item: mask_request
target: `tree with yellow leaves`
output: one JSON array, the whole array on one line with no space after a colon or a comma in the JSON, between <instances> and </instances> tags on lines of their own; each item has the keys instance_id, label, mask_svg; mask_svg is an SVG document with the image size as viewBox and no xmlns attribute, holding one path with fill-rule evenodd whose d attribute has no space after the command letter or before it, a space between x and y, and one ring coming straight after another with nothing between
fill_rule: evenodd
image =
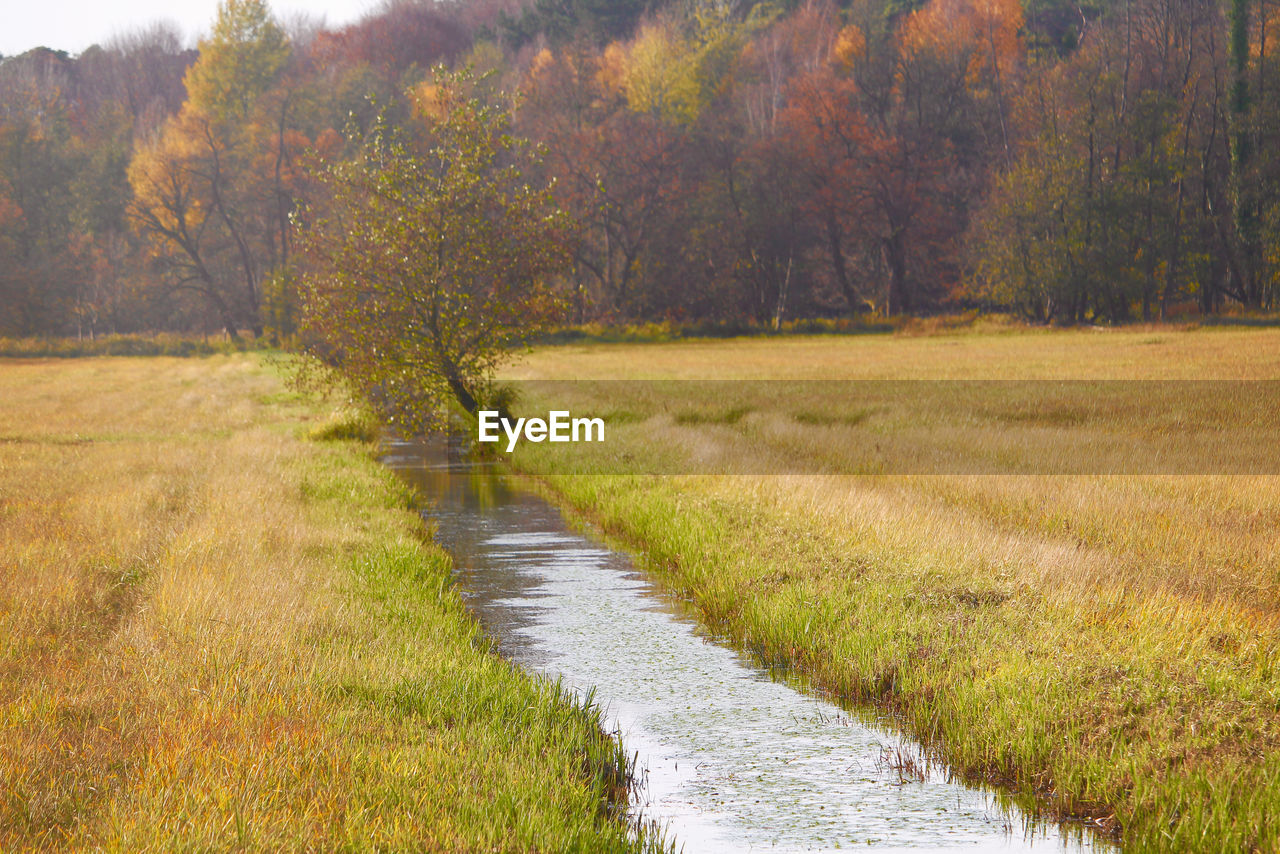
<instances>
[{"instance_id":1,"label":"tree with yellow leaves","mask_svg":"<svg viewBox=\"0 0 1280 854\"><path fill-rule=\"evenodd\" d=\"M401 130L379 121L362 140L353 159L334 163L317 177L318 197L299 215L303 270L303 336L307 350L346 379L397 426L413 433L442 425L450 402L473 414L480 408L492 369L541 326L562 316L563 304L548 279L568 269L570 230L546 186L532 180L536 160L528 145L511 133L509 108L484 105L470 97L475 78L438 70L433 81L415 91L417 119Z\"/></svg>"},{"instance_id":2,"label":"tree with yellow leaves","mask_svg":"<svg viewBox=\"0 0 1280 854\"><path fill-rule=\"evenodd\" d=\"M263 326L260 316L263 281L287 262L289 212L292 208L291 162L308 141L290 126L291 101L286 87L281 86L290 54L287 38L262 0L223 0L212 35L200 44L200 57L186 73L188 99L178 115L167 122L155 140L138 148L128 173L134 196L131 213L136 226L148 237L153 255L164 271L168 287L195 291L209 304L232 339L245 327L260 336Z\"/></svg>"}]
</instances>

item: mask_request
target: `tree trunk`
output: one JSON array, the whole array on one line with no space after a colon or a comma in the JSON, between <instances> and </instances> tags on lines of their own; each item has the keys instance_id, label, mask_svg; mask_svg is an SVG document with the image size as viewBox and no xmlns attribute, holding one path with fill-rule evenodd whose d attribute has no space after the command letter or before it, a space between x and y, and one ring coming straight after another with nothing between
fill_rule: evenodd
<instances>
[{"instance_id":1,"label":"tree trunk","mask_svg":"<svg viewBox=\"0 0 1280 854\"><path fill-rule=\"evenodd\" d=\"M780 329L783 318L791 280L793 261L793 257L789 255L783 280L778 290L778 294L772 323L772 327L776 332Z\"/></svg>"},{"instance_id":2,"label":"tree trunk","mask_svg":"<svg viewBox=\"0 0 1280 854\"><path fill-rule=\"evenodd\" d=\"M1251 125L1251 101L1248 78L1248 66L1250 58L1249 30L1250 0L1232 0L1230 12L1230 45L1232 77L1230 182L1236 237L1239 248L1239 257L1232 271L1234 286L1246 306L1256 306L1259 301L1256 275L1259 239L1258 207L1255 188L1250 174L1253 156L1253 135Z\"/></svg>"},{"instance_id":3,"label":"tree trunk","mask_svg":"<svg viewBox=\"0 0 1280 854\"><path fill-rule=\"evenodd\" d=\"M833 267L838 286L848 305L848 310L851 315L855 313L857 304L857 296L848 275L846 262L843 254L840 227L835 217L832 215L827 218L827 234Z\"/></svg>"},{"instance_id":4,"label":"tree trunk","mask_svg":"<svg viewBox=\"0 0 1280 854\"><path fill-rule=\"evenodd\" d=\"M211 289L205 291L206 297L213 303L221 321L224 329L232 342L239 344L241 340L234 317L227 304L216 291Z\"/></svg>"},{"instance_id":5,"label":"tree trunk","mask_svg":"<svg viewBox=\"0 0 1280 854\"><path fill-rule=\"evenodd\" d=\"M886 260L889 267L889 284L886 303L888 316L911 313L912 307L906 280L906 265L904 239L901 229L896 229L883 243Z\"/></svg>"},{"instance_id":6,"label":"tree trunk","mask_svg":"<svg viewBox=\"0 0 1280 854\"><path fill-rule=\"evenodd\" d=\"M446 381L457 402L463 407L466 412L474 417L478 411L478 402L470 390L462 380L455 372L449 371L446 377Z\"/></svg>"}]
</instances>

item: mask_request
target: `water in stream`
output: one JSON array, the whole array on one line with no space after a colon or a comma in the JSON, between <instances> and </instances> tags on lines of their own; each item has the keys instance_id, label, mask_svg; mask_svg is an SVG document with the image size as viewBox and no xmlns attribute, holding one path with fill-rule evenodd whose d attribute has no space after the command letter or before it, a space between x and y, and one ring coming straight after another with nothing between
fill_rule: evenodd
<instances>
[{"instance_id":1,"label":"water in stream","mask_svg":"<svg viewBox=\"0 0 1280 854\"><path fill-rule=\"evenodd\" d=\"M687 852L742 851L893 850L1076 851L1108 848L1095 838L1052 825L1030 823L1020 812L999 806L991 793L950 781L943 769L902 768L901 757L919 756L918 746L885 730L872 727L837 706L776 680L741 654L709 638L683 606L637 570L627 556L570 527L555 507L497 474L449 458L443 447L396 443L383 459L425 495L438 542L451 552L465 600L503 655L532 671L547 674L581 693L591 690L645 777L635 808L645 819L658 821Z\"/></svg>"}]
</instances>

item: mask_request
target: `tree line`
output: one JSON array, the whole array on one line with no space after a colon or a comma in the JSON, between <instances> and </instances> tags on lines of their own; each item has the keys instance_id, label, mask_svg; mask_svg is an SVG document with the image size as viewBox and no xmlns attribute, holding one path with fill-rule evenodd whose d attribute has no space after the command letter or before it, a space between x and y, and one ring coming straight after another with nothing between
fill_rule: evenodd
<instances>
[{"instance_id":1,"label":"tree line","mask_svg":"<svg viewBox=\"0 0 1280 854\"><path fill-rule=\"evenodd\" d=\"M704 320L776 325L799 318L980 309L1010 311L1040 322L1115 322L1225 309L1273 310L1280 259L1280 66L1275 55L1277 10L1264 0L579 0L393 2L346 28L327 28L310 19L276 20L263 0L225 0L209 34L192 50L163 25L143 29L73 57L43 48L0 60L0 335L83 335L167 329L282 338L297 332L301 286L317 256L295 248L304 219L334 219L334 167L368 160L373 140L429 134L435 66L469 67L464 96L503 116L505 137L534 142L524 179L547 189L558 217L556 265L540 264L567 321ZM378 155L413 160L400 142Z\"/></svg>"}]
</instances>

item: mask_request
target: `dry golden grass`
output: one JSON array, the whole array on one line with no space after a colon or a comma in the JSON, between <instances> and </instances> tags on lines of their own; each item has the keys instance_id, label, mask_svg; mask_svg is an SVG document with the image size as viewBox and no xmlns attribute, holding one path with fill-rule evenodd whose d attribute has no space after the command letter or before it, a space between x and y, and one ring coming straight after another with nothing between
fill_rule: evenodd
<instances>
[{"instance_id":1,"label":"dry golden grass","mask_svg":"<svg viewBox=\"0 0 1280 854\"><path fill-rule=\"evenodd\" d=\"M1280 379L1280 329L1201 329L1188 332L1155 327L1148 329L1009 330L1005 332L918 336L885 335L695 340L674 343L569 345L540 348L503 372L507 378L644 379L1246 379Z\"/></svg>"},{"instance_id":2,"label":"dry golden grass","mask_svg":"<svg viewBox=\"0 0 1280 854\"><path fill-rule=\"evenodd\" d=\"M425 540L408 496L358 442L314 443L302 438L321 410L285 389L276 371L252 355L196 360L158 359L0 362L0 674L0 849L104 847L115 850L246 847L267 850L357 848L564 850L629 847L624 825L606 817L607 799L619 783L618 755L590 713L489 655L450 584L447 558Z\"/></svg>"},{"instance_id":3,"label":"dry golden grass","mask_svg":"<svg viewBox=\"0 0 1280 854\"><path fill-rule=\"evenodd\" d=\"M678 385L632 391L624 421L609 427L613 453L631 454L633 470L673 470L672 457L709 460L711 470L745 474L657 477L578 474L548 479L566 501L643 550L672 585L691 596L712 621L769 661L803 668L821 685L854 699L880 703L960 770L1034 794L1050 813L1089 817L1137 850L1270 850L1280 835L1280 688L1280 476L1268 474L1008 474L834 475L808 474L799 461L835 462L828 470L853 470L847 450L875 440L891 471L941 447L958 458L1011 460L1010 470L1054 471L1053 459L1107 446L1116 434L1137 438L1121 455L1171 436L1171 469L1195 471L1197 449L1150 425L1171 417L1157 396L1111 410L1104 421L1006 418L1007 401L987 400L972 419L932 419L949 401L924 399L866 414L817 400L767 402L756 383L716 398L664 400ZM1280 331L1159 329L794 339L544 348L510 371L512 378L987 379L1280 379ZM1198 416L1228 428L1225 457L1280 472L1280 444L1272 427L1251 435L1245 409L1216 398ZM583 385L570 405L575 415L618 410L600 386ZM531 470L556 469L548 446L529 446L517 460ZM564 401L528 400L531 413Z\"/></svg>"}]
</instances>

